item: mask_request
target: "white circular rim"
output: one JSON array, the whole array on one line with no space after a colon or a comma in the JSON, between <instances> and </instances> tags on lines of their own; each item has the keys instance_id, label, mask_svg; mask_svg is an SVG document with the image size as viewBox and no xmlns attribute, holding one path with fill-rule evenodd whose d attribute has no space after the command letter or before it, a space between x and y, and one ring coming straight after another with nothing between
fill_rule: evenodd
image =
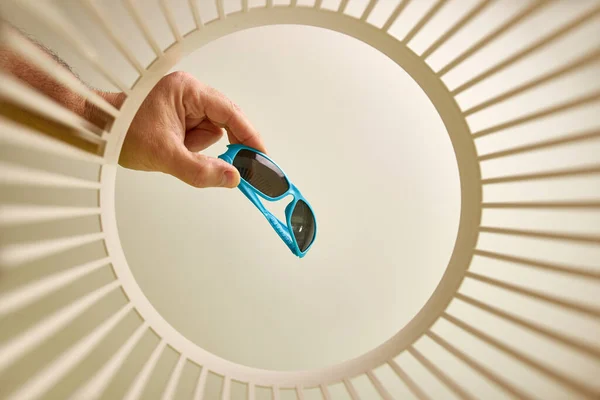
<instances>
[{"instance_id":1,"label":"white circular rim","mask_svg":"<svg viewBox=\"0 0 600 400\"><path fill-rule=\"evenodd\" d=\"M402 42L387 33L365 22L343 14L327 10L304 7L275 7L252 9L248 12L228 14L226 18L213 21L187 35L184 40L171 46L160 59L156 60L138 81L122 108L121 115L112 128L113 133L106 136L108 142L105 157L107 163L102 168L100 198L102 228L106 235L106 247L124 291L139 313L160 338L188 359L215 373L242 382L251 382L258 386L297 387L311 387L338 382L370 371L395 357L419 338L437 320L457 291L470 264L477 241L481 215L482 190L480 169L476 149L467 124L455 100L445 85L427 64ZM283 24L305 25L328 29L353 37L381 51L407 72L427 95L439 114L451 139L458 166L461 185L461 208L459 228L452 255L442 279L426 303L412 320L387 341L363 355L333 366L303 371L276 371L259 369L234 363L204 350L182 335L157 312L139 287L129 267L120 242L115 211L115 188L118 158L127 128L145 97L158 81L184 56L214 40L237 31L259 26Z\"/></svg>"}]
</instances>

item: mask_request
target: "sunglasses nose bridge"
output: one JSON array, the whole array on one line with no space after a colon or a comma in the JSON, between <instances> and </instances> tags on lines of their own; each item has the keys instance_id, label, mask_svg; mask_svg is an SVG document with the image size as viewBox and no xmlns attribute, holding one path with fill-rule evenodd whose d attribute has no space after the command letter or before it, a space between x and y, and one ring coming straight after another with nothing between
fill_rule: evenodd
<instances>
[{"instance_id":1,"label":"sunglasses nose bridge","mask_svg":"<svg viewBox=\"0 0 600 400\"><path fill-rule=\"evenodd\" d=\"M286 214L293 209L294 204L299 200L303 198L296 186L290 183L290 187L285 195L282 199L286 199L290 197L291 197L290 203L287 205L285 210Z\"/></svg>"},{"instance_id":2,"label":"sunglasses nose bridge","mask_svg":"<svg viewBox=\"0 0 600 400\"><path fill-rule=\"evenodd\" d=\"M285 209L285 213L286 217L290 215L292 215L291 214L293 210L294 205L296 202L296 200L295 195L290 202L286 207Z\"/></svg>"}]
</instances>

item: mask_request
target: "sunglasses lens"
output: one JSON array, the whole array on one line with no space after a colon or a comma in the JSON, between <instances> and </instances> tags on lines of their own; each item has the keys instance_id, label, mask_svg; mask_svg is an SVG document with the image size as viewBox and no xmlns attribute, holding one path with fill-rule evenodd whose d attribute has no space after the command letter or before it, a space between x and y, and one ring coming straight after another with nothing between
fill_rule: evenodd
<instances>
[{"instance_id":1,"label":"sunglasses lens","mask_svg":"<svg viewBox=\"0 0 600 400\"><path fill-rule=\"evenodd\" d=\"M233 164L239 172L242 178L255 188L265 195L274 198L283 195L289 188L289 184L282 171L274 164L266 158L255 152L247 149L243 149L238 152L233 161Z\"/></svg>"},{"instance_id":2,"label":"sunglasses lens","mask_svg":"<svg viewBox=\"0 0 600 400\"><path fill-rule=\"evenodd\" d=\"M315 219L313 213L306 203L301 200L299 200L296 204L291 217L291 224L296 241L301 252L303 252L310 246L314 239L315 233Z\"/></svg>"}]
</instances>

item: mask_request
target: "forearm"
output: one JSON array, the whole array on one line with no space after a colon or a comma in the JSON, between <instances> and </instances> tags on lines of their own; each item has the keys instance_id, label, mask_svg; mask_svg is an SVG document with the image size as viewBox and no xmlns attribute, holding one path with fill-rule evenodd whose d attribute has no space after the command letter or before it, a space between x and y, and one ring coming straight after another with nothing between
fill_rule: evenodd
<instances>
[{"instance_id":1,"label":"forearm","mask_svg":"<svg viewBox=\"0 0 600 400\"><path fill-rule=\"evenodd\" d=\"M24 82L36 90L50 98L62 106L83 117L98 126L104 128L110 120L109 116L87 101L83 97L69 89L21 56L17 53L0 42L0 69L20 80ZM91 89L117 108L120 107L124 99L124 95L120 93L112 93ZM57 62L57 67L66 69L75 76L70 67L50 50L33 40L29 39ZM11 28L21 35L15 28Z\"/></svg>"},{"instance_id":2,"label":"forearm","mask_svg":"<svg viewBox=\"0 0 600 400\"><path fill-rule=\"evenodd\" d=\"M40 70L12 50L0 44L0 68L4 71L16 78L26 83L33 88L49 97L64 107L69 109L78 114L83 116L85 109L85 102L83 98L74 93Z\"/></svg>"}]
</instances>

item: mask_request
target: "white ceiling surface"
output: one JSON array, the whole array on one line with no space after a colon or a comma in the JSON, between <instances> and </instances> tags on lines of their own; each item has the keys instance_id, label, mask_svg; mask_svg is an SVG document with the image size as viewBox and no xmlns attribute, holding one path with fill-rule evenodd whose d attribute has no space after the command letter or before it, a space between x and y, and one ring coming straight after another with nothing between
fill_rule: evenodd
<instances>
[{"instance_id":1,"label":"white ceiling surface","mask_svg":"<svg viewBox=\"0 0 600 400\"><path fill-rule=\"evenodd\" d=\"M187 57L176 67L221 90L238 103L262 134L272 157L281 165L315 209L319 228L317 241L304 260L294 257L256 208L238 190L192 188L166 175L120 170L117 185L117 217L123 247L135 277L153 305L179 331L205 349L233 361L262 368L299 369L323 366L355 357L381 344L406 324L424 304L440 280L450 256L458 226L460 199L458 173L450 140L432 104L416 84L403 70L377 51L353 39L316 28L281 26L247 30L216 41ZM225 139L206 152L214 157L225 150ZM275 207L281 218L288 198Z\"/></svg>"}]
</instances>

